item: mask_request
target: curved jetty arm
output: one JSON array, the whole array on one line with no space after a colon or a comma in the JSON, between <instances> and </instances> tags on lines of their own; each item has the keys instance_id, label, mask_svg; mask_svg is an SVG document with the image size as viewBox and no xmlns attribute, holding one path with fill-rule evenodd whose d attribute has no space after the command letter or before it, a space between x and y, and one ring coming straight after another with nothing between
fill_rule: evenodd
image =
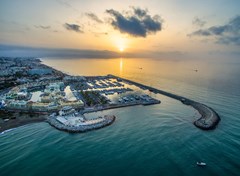
<instances>
[{"instance_id":1,"label":"curved jetty arm","mask_svg":"<svg viewBox=\"0 0 240 176\"><path fill-rule=\"evenodd\" d=\"M213 129L216 127L220 120L220 118L218 114L211 108L203 104L187 99L183 100L182 99L182 103L188 105L189 105L196 109L201 115L201 116L198 120L194 121L194 125L199 128L204 130L208 130Z\"/></svg>"}]
</instances>

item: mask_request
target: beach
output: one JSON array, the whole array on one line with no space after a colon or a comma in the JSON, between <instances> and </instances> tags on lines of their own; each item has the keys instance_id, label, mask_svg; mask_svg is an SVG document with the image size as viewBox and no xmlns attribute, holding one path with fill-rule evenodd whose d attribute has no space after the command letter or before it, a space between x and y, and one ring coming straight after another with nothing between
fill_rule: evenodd
<instances>
[{"instance_id":1,"label":"beach","mask_svg":"<svg viewBox=\"0 0 240 176\"><path fill-rule=\"evenodd\" d=\"M28 114L10 113L12 114L6 113L1 113L0 116L1 116L0 127L0 132L3 132L7 130L21 126L32 123L44 122L48 116L44 115L36 115L31 116Z\"/></svg>"}]
</instances>

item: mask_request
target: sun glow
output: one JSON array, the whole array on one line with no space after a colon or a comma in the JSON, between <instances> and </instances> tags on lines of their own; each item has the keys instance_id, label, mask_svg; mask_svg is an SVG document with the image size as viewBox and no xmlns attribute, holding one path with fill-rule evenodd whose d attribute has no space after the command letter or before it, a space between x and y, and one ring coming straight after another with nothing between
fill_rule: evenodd
<instances>
[{"instance_id":1,"label":"sun glow","mask_svg":"<svg viewBox=\"0 0 240 176\"><path fill-rule=\"evenodd\" d=\"M128 38L118 34L117 32L115 35L113 35L109 36L111 41L113 42L112 45L112 47L113 45L115 49L114 50L122 53L123 52L127 49L129 44L129 40Z\"/></svg>"},{"instance_id":2,"label":"sun glow","mask_svg":"<svg viewBox=\"0 0 240 176\"><path fill-rule=\"evenodd\" d=\"M124 50L123 46L122 48L121 46L119 49L120 52L123 52Z\"/></svg>"}]
</instances>

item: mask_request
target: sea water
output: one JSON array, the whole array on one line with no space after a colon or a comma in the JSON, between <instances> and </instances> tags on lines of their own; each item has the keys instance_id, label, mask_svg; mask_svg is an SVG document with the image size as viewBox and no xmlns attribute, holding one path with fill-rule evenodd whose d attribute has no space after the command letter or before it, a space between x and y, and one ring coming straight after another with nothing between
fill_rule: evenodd
<instances>
[{"instance_id":1,"label":"sea water","mask_svg":"<svg viewBox=\"0 0 240 176\"><path fill-rule=\"evenodd\" d=\"M187 60L137 59L129 59L123 58L113 59L45 58L42 62L71 75L100 75L113 74L119 76L201 102L213 108L221 116L221 121L215 130L209 131L204 131L195 127L192 122L200 116L196 110L173 99L161 95L151 94L155 98L161 100L161 104L149 106L138 106L115 109L88 114L93 117L106 114L116 115L117 119L112 125L102 129L79 134L71 134L57 130L44 122L26 125L7 132L0 134L0 175L6 176L17 175L85 175L95 175L99 176L114 175L148 175L152 176L167 175L238 175L240 171L240 76L239 61L235 60L220 61L216 60ZM207 166L202 168L196 165L197 161L207 162Z\"/></svg>"}]
</instances>

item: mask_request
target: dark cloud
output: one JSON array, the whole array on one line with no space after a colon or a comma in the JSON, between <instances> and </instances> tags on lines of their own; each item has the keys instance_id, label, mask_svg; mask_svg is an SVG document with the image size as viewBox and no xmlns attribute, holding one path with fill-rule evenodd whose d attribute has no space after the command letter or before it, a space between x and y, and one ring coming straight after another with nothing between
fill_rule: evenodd
<instances>
[{"instance_id":1,"label":"dark cloud","mask_svg":"<svg viewBox=\"0 0 240 176\"><path fill-rule=\"evenodd\" d=\"M51 27L52 26L48 26L38 25L33 26L36 28L43 29L50 29Z\"/></svg>"},{"instance_id":2,"label":"dark cloud","mask_svg":"<svg viewBox=\"0 0 240 176\"><path fill-rule=\"evenodd\" d=\"M143 16L147 15L147 10L139 9L141 8L132 7L134 11L135 14L140 17L145 17Z\"/></svg>"},{"instance_id":3,"label":"dark cloud","mask_svg":"<svg viewBox=\"0 0 240 176\"><path fill-rule=\"evenodd\" d=\"M198 30L188 35L189 36L211 36L211 34L208 30L204 30L200 29L201 30Z\"/></svg>"},{"instance_id":4,"label":"dark cloud","mask_svg":"<svg viewBox=\"0 0 240 176\"><path fill-rule=\"evenodd\" d=\"M161 30L162 28L162 21L160 17L161 16L156 15L153 17L149 15L147 10L145 10L138 8L132 7L133 9L133 13L128 13L128 15L124 15L117 11L112 9L105 11L113 17L111 20L111 25L116 29L123 33L126 33L132 36L139 37L145 37L149 34L154 33Z\"/></svg>"},{"instance_id":5,"label":"dark cloud","mask_svg":"<svg viewBox=\"0 0 240 176\"><path fill-rule=\"evenodd\" d=\"M234 44L240 46L240 36L239 35L237 36L228 36L222 37L218 39L217 43L224 44Z\"/></svg>"},{"instance_id":6,"label":"dark cloud","mask_svg":"<svg viewBox=\"0 0 240 176\"><path fill-rule=\"evenodd\" d=\"M82 29L80 28L82 27L76 24L73 24L65 23L64 26L67 30L73 31L81 33L83 33Z\"/></svg>"},{"instance_id":7,"label":"dark cloud","mask_svg":"<svg viewBox=\"0 0 240 176\"><path fill-rule=\"evenodd\" d=\"M192 22L193 25L197 27L203 27L206 23L207 22L197 17L195 17Z\"/></svg>"},{"instance_id":8,"label":"dark cloud","mask_svg":"<svg viewBox=\"0 0 240 176\"><path fill-rule=\"evenodd\" d=\"M98 16L93 13L89 12L91 13L85 13L85 15L94 21L99 23L103 23L103 22Z\"/></svg>"},{"instance_id":9,"label":"dark cloud","mask_svg":"<svg viewBox=\"0 0 240 176\"><path fill-rule=\"evenodd\" d=\"M213 26L206 29L201 29L194 32L188 35L189 36L201 36L210 37L214 37L216 38L216 42L222 44L229 44L240 45L240 16L236 16L236 17L230 20L227 24L218 26Z\"/></svg>"}]
</instances>

